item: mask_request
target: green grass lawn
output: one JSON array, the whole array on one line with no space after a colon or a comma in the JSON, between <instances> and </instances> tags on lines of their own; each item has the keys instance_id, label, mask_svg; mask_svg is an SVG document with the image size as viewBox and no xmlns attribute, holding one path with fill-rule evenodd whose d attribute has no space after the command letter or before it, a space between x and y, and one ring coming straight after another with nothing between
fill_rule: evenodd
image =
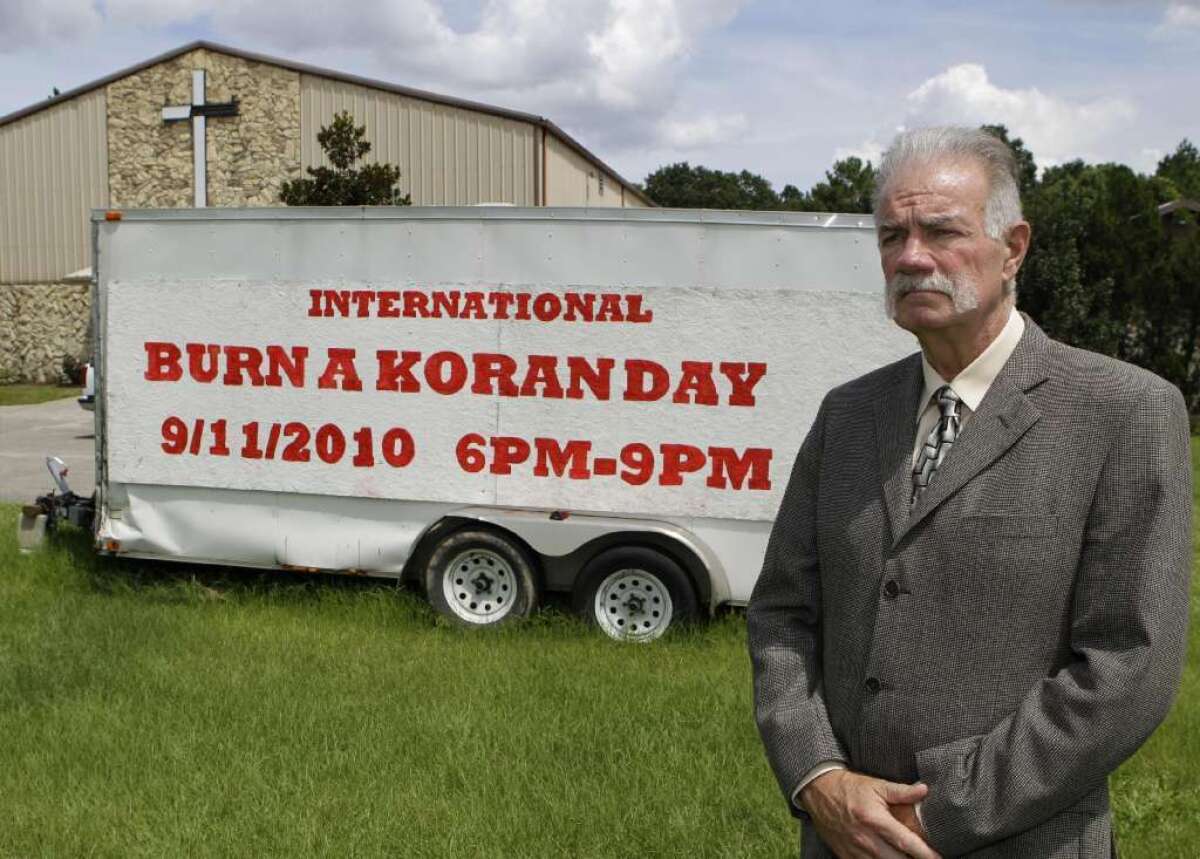
<instances>
[{"instance_id":1,"label":"green grass lawn","mask_svg":"<svg viewBox=\"0 0 1200 859\"><path fill-rule=\"evenodd\" d=\"M81 388L78 386L61 387L54 385L14 384L0 385L0 406L36 404L71 397L79 397Z\"/></svg>"},{"instance_id":2,"label":"green grass lawn","mask_svg":"<svg viewBox=\"0 0 1200 859\"><path fill-rule=\"evenodd\" d=\"M794 857L797 835L765 763L753 723L744 620L739 613L646 647L611 643L568 616L549 610L521 628L467 634L442 625L420 599L382 584L109 562L92 556L88 535L67 529L39 555L20 556L15 549L15 505L0 505L0 595L0 856L197 856L614 857L645 856ZM1111 780L1122 857L1194 857L1200 848L1200 578L1193 581L1191 654L1179 699L1164 726Z\"/></svg>"},{"instance_id":3,"label":"green grass lawn","mask_svg":"<svg viewBox=\"0 0 1200 859\"><path fill-rule=\"evenodd\" d=\"M103 856L629 856L633 855L786 856L794 853L795 833L771 780L753 727L743 620L736 615L648 648L606 640L572 618L551 611L518 629L469 634L439 624L425 602L387 586L229 573L231 580L189 578L144 565L116 564L93 557L86 534L65 532L46 553L19 557L7 524L0 543L0 856ZM18 508L4 504L0 518L11 524Z\"/></svg>"}]
</instances>

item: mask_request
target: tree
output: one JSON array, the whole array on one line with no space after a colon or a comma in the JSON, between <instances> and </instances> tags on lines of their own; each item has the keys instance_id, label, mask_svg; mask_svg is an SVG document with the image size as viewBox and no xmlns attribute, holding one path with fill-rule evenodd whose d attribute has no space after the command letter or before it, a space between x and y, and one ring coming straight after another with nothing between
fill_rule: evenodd
<instances>
[{"instance_id":1,"label":"tree","mask_svg":"<svg viewBox=\"0 0 1200 859\"><path fill-rule=\"evenodd\" d=\"M807 195L792 184L786 184L779 195L780 202L783 208L787 210L804 211L807 203Z\"/></svg>"},{"instance_id":2,"label":"tree","mask_svg":"<svg viewBox=\"0 0 1200 859\"><path fill-rule=\"evenodd\" d=\"M1112 298L1115 282L1111 272L1089 273L1083 257L1089 242L1089 216L1095 204L1094 195L1081 185L1078 173L1064 171L1026 197L1024 203L1026 217L1033 226L1031 245L1019 277L1020 307L1030 313L1051 336L1080 347L1111 354L1117 350L1121 328L1112 315Z\"/></svg>"},{"instance_id":3,"label":"tree","mask_svg":"<svg viewBox=\"0 0 1200 859\"><path fill-rule=\"evenodd\" d=\"M810 211L853 213L871 213L873 209L873 197L875 188L876 172L870 161L865 162L857 157L852 156L835 162L831 170L825 171L825 180L814 185L805 200L805 210Z\"/></svg>"},{"instance_id":4,"label":"tree","mask_svg":"<svg viewBox=\"0 0 1200 859\"><path fill-rule=\"evenodd\" d=\"M809 192L801 192L795 185L787 184L778 194L764 177L745 170L737 173L715 170L682 162L662 167L648 176L645 185L646 192L657 204L670 207L845 212L871 212L875 172L871 164L854 156L837 162L825 174L825 181L819 183Z\"/></svg>"},{"instance_id":5,"label":"tree","mask_svg":"<svg viewBox=\"0 0 1200 859\"><path fill-rule=\"evenodd\" d=\"M1172 222L1161 258L1163 278L1158 290L1166 295L1175 328L1173 353L1177 356L1177 371L1184 381L1177 381L1192 408L1200 407L1200 233L1195 212L1181 208L1171 216ZM1157 203L1183 198L1200 201L1200 152L1189 140L1183 139L1174 152L1159 161L1154 179L1157 183Z\"/></svg>"},{"instance_id":6,"label":"tree","mask_svg":"<svg viewBox=\"0 0 1200 859\"><path fill-rule=\"evenodd\" d=\"M739 173L719 171L699 166L693 167L686 161L661 167L646 177L645 192L659 206L690 208L743 209L779 209L779 200L769 181L757 174L744 170Z\"/></svg>"},{"instance_id":7,"label":"tree","mask_svg":"<svg viewBox=\"0 0 1200 859\"><path fill-rule=\"evenodd\" d=\"M1181 197L1195 200L1200 199L1200 151L1187 139L1183 139L1174 152L1160 160L1157 166L1156 176L1168 180L1174 190L1172 197Z\"/></svg>"},{"instance_id":8,"label":"tree","mask_svg":"<svg viewBox=\"0 0 1200 859\"><path fill-rule=\"evenodd\" d=\"M353 164L370 152L371 144L366 139L366 126L355 126L350 113L342 111L336 114L331 124L322 127L317 136L318 142L333 167L307 167L308 177L288 180L283 183L280 194L281 201L290 206L311 205L336 206L411 205L411 198L396 187L402 171L392 164L366 164L356 168Z\"/></svg>"},{"instance_id":9,"label":"tree","mask_svg":"<svg viewBox=\"0 0 1200 859\"><path fill-rule=\"evenodd\" d=\"M1156 206L1177 189L1169 177L1140 175L1122 164L1089 165L1075 160L1047 170L1024 199L1026 217L1033 226L1033 241L1020 277L1020 305L1052 336L1071 344L1107 354L1152 370L1180 387L1191 409L1200 406L1200 290L1194 288L1200 268L1200 249L1195 241L1172 240L1160 223ZM1170 163L1186 169L1190 155L1182 145L1182 156Z\"/></svg>"},{"instance_id":10,"label":"tree","mask_svg":"<svg viewBox=\"0 0 1200 859\"><path fill-rule=\"evenodd\" d=\"M1037 183L1038 173L1033 155L1025 146L1021 138L1009 138L1007 128L1003 125L985 125L980 129L1004 141L1012 151L1017 161L1018 183L1020 192L1023 196L1033 191Z\"/></svg>"}]
</instances>

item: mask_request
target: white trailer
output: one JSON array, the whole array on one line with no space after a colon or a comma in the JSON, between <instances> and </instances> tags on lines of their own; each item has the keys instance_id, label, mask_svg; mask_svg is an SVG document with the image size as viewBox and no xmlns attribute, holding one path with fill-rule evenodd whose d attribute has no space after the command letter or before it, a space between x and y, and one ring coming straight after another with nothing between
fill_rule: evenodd
<instances>
[{"instance_id":1,"label":"white trailer","mask_svg":"<svg viewBox=\"0 0 1200 859\"><path fill-rule=\"evenodd\" d=\"M435 608L464 625L486 625L528 615L544 590L572 592L576 607L613 637L651 640L679 621L749 598L794 457L827 389L912 351L911 341L885 318L874 231L867 216L656 210L493 208L241 209L95 212L96 486L93 527L98 551L126 557L400 578L422 584ZM46 497L27 511L26 530L74 508L78 498Z\"/></svg>"}]
</instances>

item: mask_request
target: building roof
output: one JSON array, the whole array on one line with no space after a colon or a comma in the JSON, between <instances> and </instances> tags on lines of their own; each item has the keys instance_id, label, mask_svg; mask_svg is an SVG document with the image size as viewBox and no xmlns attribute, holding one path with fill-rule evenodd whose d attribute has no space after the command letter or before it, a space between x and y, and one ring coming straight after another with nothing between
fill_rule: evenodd
<instances>
[{"instance_id":1,"label":"building roof","mask_svg":"<svg viewBox=\"0 0 1200 859\"><path fill-rule=\"evenodd\" d=\"M110 83L195 50L202 49L235 57L249 61L273 65L301 73L328 78L394 93L418 99L533 124L554 135L584 158L615 178L629 191L647 205L655 205L644 193L588 149L546 117L455 97L444 95L247 51L204 40L196 40L134 65L0 117L0 127L104 86Z\"/></svg>"}]
</instances>

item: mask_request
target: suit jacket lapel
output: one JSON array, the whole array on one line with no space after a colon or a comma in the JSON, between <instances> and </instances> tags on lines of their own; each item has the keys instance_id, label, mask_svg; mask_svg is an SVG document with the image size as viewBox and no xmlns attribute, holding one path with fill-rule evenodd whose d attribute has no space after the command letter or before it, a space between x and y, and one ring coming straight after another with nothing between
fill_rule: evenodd
<instances>
[{"instance_id":1,"label":"suit jacket lapel","mask_svg":"<svg viewBox=\"0 0 1200 859\"><path fill-rule=\"evenodd\" d=\"M1025 394L1049 377L1049 338L1023 313L1026 329L1016 348L989 389L977 412L973 415L928 487L897 529L893 520L894 545L943 502L1002 455L1040 418L1040 413ZM910 429L908 454L910 458L915 431Z\"/></svg>"},{"instance_id":2,"label":"suit jacket lapel","mask_svg":"<svg viewBox=\"0 0 1200 859\"><path fill-rule=\"evenodd\" d=\"M875 405L876 435L882 491L893 538L897 540L908 518L911 493L911 457L914 444L918 401L924 385L919 352L900 363L897 371Z\"/></svg>"}]
</instances>

